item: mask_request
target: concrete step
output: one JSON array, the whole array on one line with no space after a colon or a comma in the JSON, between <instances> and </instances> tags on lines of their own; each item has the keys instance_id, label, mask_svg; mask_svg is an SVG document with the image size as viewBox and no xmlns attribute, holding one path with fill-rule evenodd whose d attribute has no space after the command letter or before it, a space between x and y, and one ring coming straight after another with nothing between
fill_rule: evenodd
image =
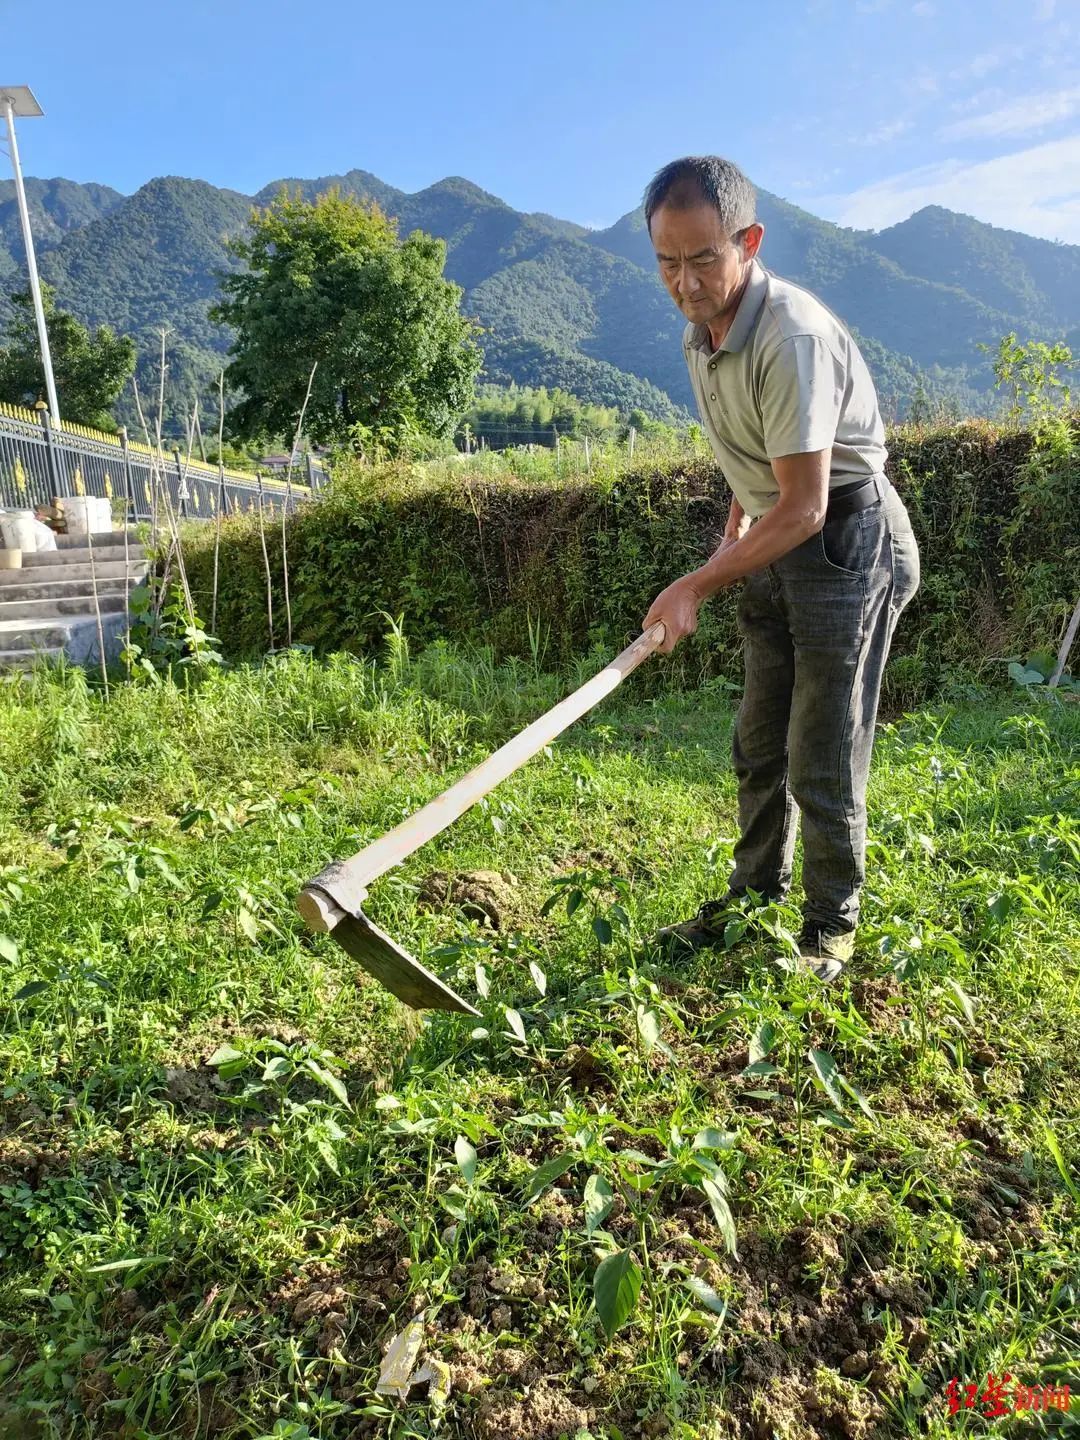
<instances>
[{"instance_id":1,"label":"concrete step","mask_svg":"<svg viewBox=\"0 0 1080 1440\"><path fill-rule=\"evenodd\" d=\"M0 650L0 682L6 678L4 673L20 670L28 670L41 661L57 660L63 652L58 646L38 651L20 650Z\"/></svg>"},{"instance_id":2,"label":"concrete step","mask_svg":"<svg viewBox=\"0 0 1080 1440\"><path fill-rule=\"evenodd\" d=\"M64 648L69 638L70 620L66 626L62 619L48 618L41 620L30 619L0 620L0 650L34 652L38 650Z\"/></svg>"},{"instance_id":3,"label":"concrete step","mask_svg":"<svg viewBox=\"0 0 1080 1440\"><path fill-rule=\"evenodd\" d=\"M69 616L95 615L94 598L90 595L75 596L14 601L0 601L0 622L9 620L62 619ZM127 606L127 596L121 594L99 595L98 606L102 615L123 612Z\"/></svg>"},{"instance_id":4,"label":"concrete step","mask_svg":"<svg viewBox=\"0 0 1080 1440\"><path fill-rule=\"evenodd\" d=\"M111 564L123 564L124 558L123 546L109 545L99 546L95 543L92 549L84 544L79 546L67 546L53 550L32 552L23 555L23 569L62 566L77 564L89 564L92 557L96 565ZM133 543L128 550L128 558L131 562L145 559L144 547Z\"/></svg>"},{"instance_id":5,"label":"concrete step","mask_svg":"<svg viewBox=\"0 0 1080 1440\"><path fill-rule=\"evenodd\" d=\"M39 565L25 566L18 570L0 570L0 594L5 587L60 582L79 582L89 586L95 573L99 582L108 579L123 579L126 573L129 579L142 579L146 572L146 563L136 558L126 570L123 558L104 560L96 556L93 564L76 562L60 565Z\"/></svg>"},{"instance_id":6,"label":"concrete step","mask_svg":"<svg viewBox=\"0 0 1080 1440\"><path fill-rule=\"evenodd\" d=\"M115 529L107 532L96 532L91 536L95 548L106 546L118 545L123 546L124 540L124 529ZM55 536L58 549L85 548L87 543L85 535L59 534ZM128 529L128 535L130 543L135 544L137 540L136 531Z\"/></svg>"},{"instance_id":7,"label":"concrete step","mask_svg":"<svg viewBox=\"0 0 1080 1440\"><path fill-rule=\"evenodd\" d=\"M89 576L86 580L66 577L53 579L50 572L50 578L34 578L0 586L0 605L9 602L52 599L79 598L93 594ZM103 595L117 595L129 592L136 584L141 583L141 576L120 576L103 578L99 576L97 580L98 594Z\"/></svg>"}]
</instances>

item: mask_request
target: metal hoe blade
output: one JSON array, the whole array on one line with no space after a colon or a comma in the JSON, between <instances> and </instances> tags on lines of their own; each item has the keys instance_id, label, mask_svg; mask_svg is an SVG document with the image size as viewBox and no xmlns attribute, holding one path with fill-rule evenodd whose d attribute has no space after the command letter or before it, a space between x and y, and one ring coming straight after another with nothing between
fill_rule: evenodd
<instances>
[{"instance_id":1,"label":"metal hoe blade","mask_svg":"<svg viewBox=\"0 0 1080 1440\"><path fill-rule=\"evenodd\" d=\"M478 1016L479 1012L407 952L361 911L357 914L349 914L336 925L331 933L334 939L346 952L387 989L413 1009L437 1009Z\"/></svg>"}]
</instances>

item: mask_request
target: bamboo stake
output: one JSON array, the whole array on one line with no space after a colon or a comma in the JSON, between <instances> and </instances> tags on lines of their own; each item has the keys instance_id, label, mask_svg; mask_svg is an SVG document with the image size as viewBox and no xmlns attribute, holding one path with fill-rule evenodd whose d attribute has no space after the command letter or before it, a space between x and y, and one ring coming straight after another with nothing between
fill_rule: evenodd
<instances>
[{"instance_id":1,"label":"bamboo stake","mask_svg":"<svg viewBox=\"0 0 1080 1440\"><path fill-rule=\"evenodd\" d=\"M162 450L159 443L155 464L157 469L152 468L153 484L151 493L156 493L157 483L161 484L161 497L169 531L170 543L167 561L176 553L178 572L180 576L189 622L194 629L195 618L192 598L182 551L177 520L164 476L164 462ZM139 416L153 461L154 456L137 386L133 378L133 382ZM155 595L154 623L156 627L164 597L167 592L163 584Z\"/></svg>"},{"instance_id":2,"label":"bamboo stake","mask_svg":"<svg viewBox=\"0 0 1080 1440\"><path fill-rule=\"evenodd\" d=\"M258 502L259 528L266 578L267 594L268 623L271 653L275 648L273 622L272 597L272 578L266 542L263 500L263 487L261 474L256 468L256 477L258 488Z\"/></svg>"},{"instance_id":3,"label":"bamboo stake","mask_svg":"<svg viewBox=\"0 0 1080 1440\"><path fill-rule=\"evenodd\" d=\"M88 515L87 520L87 543L91 576L91 584L99 652L99 660L106 700L109 700L109 686L106 661L102 619L93 544L93 533Z\"/></svg>"},{"instance_id":4,"label":"bamboo stake","mask_svg":"<svg viewBox=\"0 0 1080 1440\"><path fill-rule=\"evenodd\" d=\"M291 479L295 454L301 437L302 429L318 363L317 359L313 364L290 452L285 495L282 513L282 556L285 606L286 610L287 633L286 644L289 649L292 645L292 627L287 554L287 528L286 524L291 496Z\"/></svg>"},{"instance_id":5,"label":"bamboo stake","mask_svg":"<svg viewBox=\"0 0 1080 1440\"><path fill-rule=\"evenodd\" d=\"M1055 670L1048 683L1051 689L1057 686L1064 672L1065 666L1073 643L1080 628L1080 599L1078 599L1057 655Z\"/></svg>"},{"instance_id":6,"label":"bamboo stake","mask_svg":"<svg viewBox=\"0 0 1080 1440\"><path fill-rule=\"evenodd\" d=\"M131 622L130 599L130 544L129 511L133 511L129 438L126 425L120 431L123 453L124 483L124 584L125 610L125 644L124 648L126 675L127 681L131 681Z\"/></svg>"},{"instance_id":7,"label":"bamboo stake","mask_svg":"<svg viewBox=\"0 0 1080 1440\"><path fill-rule=\"evenodd\" d=\"M223 446L224 401L223 397L224 373L223 368L219 375L218 487L215 526L215 537L213 557L213 589L210 633L216 636L216 628L219 579L219 562L222 510L226 502L224 483Z\"/></svg>"}]
</instances>

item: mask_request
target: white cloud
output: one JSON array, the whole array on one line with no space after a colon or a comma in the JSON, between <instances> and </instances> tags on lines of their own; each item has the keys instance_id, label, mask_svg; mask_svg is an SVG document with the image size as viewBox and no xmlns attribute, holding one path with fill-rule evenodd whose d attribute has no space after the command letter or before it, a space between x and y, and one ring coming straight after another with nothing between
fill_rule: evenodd
<instances>
[{"instance_id":1,"label":"white cloud","mask_svg":"<svg viewBox=\"0 0 1080 1440\"><path fill-rule=\"evenodd\" d=\"M1080 134L974 164L954 159L904 172L849 193L820 196L806 207L843 225L861 229L880 229L901 221L926 205L940 205L998 226L1047 238L1080 244Z\"/></svg>"},{"instance_id":2,"label":"white cloud","mask_svg":"<svg viewBox=\"0 0 1080 1440\"><path fill-rule=\"evenodd\" d=\"M1035 18L1040 21L1046 22L1052 19L1055 13L1056 7L1056 0L1039 0L1036 7Z\"/></svg>"},{"instance_id":3,"label":"white cloud","mask_svg":"<svg viewBox=\"0 0 1080 1440\"><path fill-rule=\"evenodd\" d=\"M912 14L919 17L933 17L936 13L936 6L929 0L917 0L912 9Z\"/></svg>"},{"instance_id":4,"label":"white cloud","mask_svg":"<svg viewBox=\"0 0 1080 1440\"><path fill-rule=\"evenodd\" d=\"M1003 47L977 53L962 65L950 71L948 77L950 81L959 82L969 79L981 79L1000 67L1008 60L1018 61L1024 54L1023 50L1009 50Z\"/></svg>"},{"instance_id":5,"label":"white cloud","mask_svg":"<svg viewBox=\"0 0 1080 1440\"><path fill-rule=\"evenodd\" d=\"M1080 112L1080 86L1073 86L1028 96L981 115L974 115L945 127L941 132L941 138L948 140L1004 137L1030 133L1069 119Z\"/></svg>"},{"instance_id":6,"label":"white cloud","mask_svg":"<svg viewBox=\"0 0 1080 1440\"><path fill-rule=\"evenodd\" d=\"M886 123L867 133L853 138L855 143L861 146L876 146L889 143L912 128L913 121L906 119L898 119L891 122Z\"/></svg>"}]
</instances>

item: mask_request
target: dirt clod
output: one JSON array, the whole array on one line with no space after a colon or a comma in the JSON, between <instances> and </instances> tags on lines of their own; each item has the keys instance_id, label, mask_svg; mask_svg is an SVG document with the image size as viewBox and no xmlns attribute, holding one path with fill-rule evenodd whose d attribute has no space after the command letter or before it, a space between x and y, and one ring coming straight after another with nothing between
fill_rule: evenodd
<instances>
[{"instance_id":1,"label":"dirt clod","mask_svg":"<svg viewBox=\"0 0 1080 1440\"><path fill-rule=\"evenodd\" d=\"M467 918L496 931L505 929L515 901L516 877L506 872L482 871L468 872L452 876L440 871L430 873L423 882L417 900L417 909L437 911L455 907Z\"/></svg>"}]
</instances>

